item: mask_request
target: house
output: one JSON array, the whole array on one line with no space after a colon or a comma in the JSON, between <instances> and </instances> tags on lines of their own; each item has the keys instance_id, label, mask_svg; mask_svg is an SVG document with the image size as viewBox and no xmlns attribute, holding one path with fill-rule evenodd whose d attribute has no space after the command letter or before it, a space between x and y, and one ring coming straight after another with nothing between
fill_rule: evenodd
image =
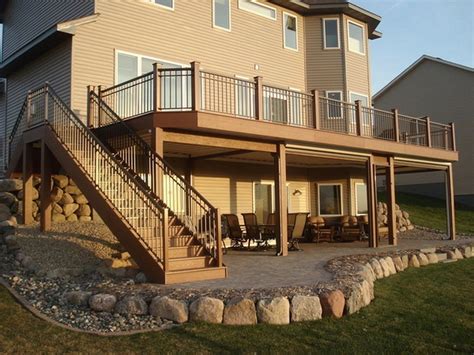
<instances>
[{"instance_id":1,"label":"house","mask_svg":"<svg viewBox=\"0 0 474 355\"><path fill-rule=\"evenodd\" d=\"M461 65L427 55L423 55L372 97L374 106L383 109L387 109L395 106L404 112L417 117L428 116L433 120L443 123L454 122L456 126L456 137L457 147L460 153L460 160L454 166L455 200L474 207L474 169L472 165L474 158L474 148L471 142L472 138L474 113L474 68ZM397 188L401 191L412 192L445 199L445 193L443 177L432 173L425 174L413 174L408 176L400 177ZM444 90L438 90L441 86Z\"/></svg>"},{"instance_id":2,"label":"house","mask_svg":"<svg viewBox=\"0 0 474 355\"><path fill-rule=\"evenodd\" d=\"M226 276L221 247L222 231L221 214L254 212L261 224L274 212L277 255L288 255L288 213L311 213L336 222L344 215L369 215L369 247L378 246L378 235L376 178L381 175L388 178L389 244L397 244L395 216L395 174L433 169L446 175L448 191L453 192L452 163L458 160L453 127L391 111L376 110L371 108L369 41L382 37L376 29L381 17L346 1L212 0L190 2L186 0L85 1L1 1L1 16L4 26L4 48L0 76L7 78L7 91L1 102L8 152L8 175L22 173L25 185L24 202L30 199L32 174L41 172L44 182L61 167L72 177L100 216L152 280L169 283ZM41 228L47 231L51 222L50 186L42 183ZM455 237L453 200L447 199L449 235ZM24 203L25 224L32 221L28 203ZM442 131L444 140L431 139Z\"/></svg>"}]
</instances>

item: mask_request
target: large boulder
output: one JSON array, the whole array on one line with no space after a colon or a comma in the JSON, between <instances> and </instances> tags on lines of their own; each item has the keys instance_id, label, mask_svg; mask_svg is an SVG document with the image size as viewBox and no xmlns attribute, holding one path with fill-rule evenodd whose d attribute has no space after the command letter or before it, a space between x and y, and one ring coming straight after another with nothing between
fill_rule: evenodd
<instances>
[{"instance_id":1,"label":"large boulder","mask_svg":"<svg viewBox=\"0 0 474 355\"><path fill-rule=\"evenodd\" d=\"M61 205L73 204L74 203L74 199L73 198L70 194L66 193L63 193L62 197L58 203Z\"/></svg>"},{"instance_id":2,"label":"large boulder","mask_svg":"<svg viewBox=\"0 0 474 355\"><path fill-rule=\"evenodd\" d=\"M459 260L464 258L462 254L459 249L455 248L454 251L454 253L456 257L456 259L460 259Z\"/></svg>"},{"instance_id":3,"label":"large boulder","mask_svg":"<svg viewBox=\"0 0 474 355\"><path fill-rule=\"evenodd\" d=\"M23 181L19 179L1 179L0 182L0 192L14 192L22 190L23 186Z\"/></svg>"},{"instance_id":4,"label":"large boulder","mask_svg":"<svg viewBox=\"0 0 474 355\"><path fill-rule=\"evenodd\" d=\"M405 268L401 257L400 256L396 256L392 258L394 264L397 272L405 271L404 270Z\"/></svg>"},{"instance_id":5,"label":"large boulder","mask_svg":"<svg viewBox=\"0 0 474 355\"><path fill-rule=\"evenodd\" d=\"M429 253L427 254L426 255L426 256L428 260L429 264L435 264L439 262L437 255L434 253Z\"/></svg>"},{"instance_id":6,"label":"large boulder","mask_svg":"<svg viewBox=\"0 0 474 355\"><path fill-rule=\"evenodd\" d=\"M138 296L127 296L116 303L115 310L116 313L128 315L146 315L148 312L148 305L142 297Z\"/></svg>"},{"instance_id":7,"label":"large boulder","mask_svg":"<svg viewBox=\"0 0 474 355\"><path fill-rule=\"evenodd\" d=\"M36 200L39 199L39 191L35 188L33 186L32 191L32 200ZM24 191L22 190L20 190L17 195L18 199L23 200L24 196Z\"/></svg>"},{"instance_id":8,"label":"large boulder","mask_svg":"<svg viewBox=\"0 0 474 355\"><path fill-rule=\"evenodd\" d=\"M69 193L71 195L80 195L81 193L81 192L77 186L67 186L64 188L64 192Z\"/></svg>"},{"instance_id":9,"label":"large boulder","mask_svg":"<svg viewBox=\"0 0 474 355\"><path fill-rule=\"evenodd\" d=\"M63 190L56 186L54 186L51 191L51 197L52 201L58 203L62 198L64 193Z\"/></svg>"},{"instance_id":10,"label":"large boulder","mask_svg":"<svg viewBox=\"0 0 474 355\"><path fill-rule=\"evenodd\" d=\"M196 300L190 305L189 312L190 320L194 322L220 323L222 323L223 317L224 305L223 301L214 298L206 297L201 297Z\"/></svg>"},{"instance_id":11,"label":"large boulder","mask_svg":"<svg viewBox=\"0 0 474 355\"><path fill-rule=\"evenodd\" d=\"M418 258L420 266L425 266L430 264L430 263L426 255L427 254L421 253L419 253L418 256Z\"/></svg>"},{"instance_id":12,"label":"large boulder","mask_svg":"<svg viewBox=\"0 0 474 355\"><path fill-rule=\"evenodd\" d=\"M69 183L69 179L67 176L63 175L53 175L52 178L55 185L62 189L64 189Z\"/></svg>"},{"instance_id":13,"label":"large boulder","mask_svg":"<svg viewBox=\"0 0 474 355\"><path fill-rule=\"evenodd\" d=\"M375 258L374 258L370 260L370 264L375 275L377 279L380 279L384 277L384 272L381 265L380 264L379 260Z\"/></svg>"},{"instance_id":14,"label":"large boulder","mask_svg":"<svg viewBox=\"0 0 474 355\"><path fill-rule=\"evenodd\" d=\"M67 218L66 216L66 221L70 222L74 222L78 221L78 216L76 214L73 214L69 215Z\"/></svg>"},{"instance_id":15,"label":"large boulder","mask_svg":"<svg viewBox=\"0 0 474 355\"><path fill-rule=\"evenodd\" d=\"M465 246L461 248L461 252L465 258L471 258L472 256L472 248L469 246Z\"/></svg>"},{"instance_id":16,"label":"large boulder","mask_svg":"<svg viewBox=\"0 0 474 355\"><path fill-rule=\"evenodd\" d=\"M409 256L406 254L405 254L401 257L403 265L403 269L407 269L409 266Z\"/></svg>"},{"instance_id":17,"label":"large boulder","mask_svg":"<svg viewBox=\"0 0 474 355\"><path fill-rule=\"evenodd\" d=\"M370 304L371 300L371 287L368 282L365 280L360 283L354 283L349 292L346 298L345 309L347 314L352 314L359 311L362 308Z\"/></svg>"},{"instance_id":18,"label":"large boulder","mask_svg":"<svg viewBox=\"0 0 474 355\"><path fill-rule=\"evenodd\" d=\"M92 221L92 217L90 216L80 216L79 219L80 222L87 222Z\"/></svg>"},{"instance_id":19,"label":"large boulder","mask_svg":"<svg viewBox=\"0 0 474 355\"><path fill-rule=\"evenodd\" d=\"M411 255L409 259L409 264L407 264L411 267L419 268L420 266L419 260L417 256L415 255Z\"/></svg>"},{"instance_id":20,"label":"large boulder","mask_svg":"<svg viewBox=\"0 0 474 355\"><path fill-rule=\"evenodd\" d=\"M166 319L180 324L188 321L188 306L186 302L172 299L166 296L162 297L158 296L152 299L149 309L150 314L154 316L154 317Z\"/></svg>"},{"instance_id":21,"label":"large boulder","mask_svg":"<svg viewBox=\"0 0 474 355\"><path fill-rule=\"evenodd\" d=\"M116 304L117 300L115 296L110 294L98 294L91 296L89 299L89 305L92 310L100 312L113 312Z\"/></svg>"},{"instance_id":22,"label":"large boulder","mask_svg":"<svg viewBox=\"0 0 474 355\"><path fill-rule=\"evenodd\" d=\"M322 318L322 309L320 301L318 296L293 296L291 303L291 321L294 322L308 321L317 320Z\"/></svg>"},{"instance_id":23,"label":"large boulder","mask_svg":"<svg viewBox=\"0 0 474 355\"><path fill-rule=\"evenodd\" d=\"M341 318L343 315L345 304L345 299L344 295L341 291L338 290L329 292L320 295L320 301L322 308L322 313L323 317L328 317Z\"/></svg>"},{"instance_id":24,"label":"large boulder","mask_svg":"<svg viewBox=\"0 0 474 355\"><path fill-rule=\"evenodd\" d=\"M63 208L57 203L53 202L52 207L53 213L57 213L59 214L63 213Z\"/></svg>"},{"instance_id":25,"label":"large boulder","mask_svg":"<svg viewBox=\"0 0 474 355\"><path fill-rule=\"evenodd\" d=\"M64 204L62 208L63 208L63 214L67 217L73 214L79 207L79 205L74 203L67 203L69 204Z\"/></svg>"},{"instance_id":26,"label":"large boulder","mask_svg":"<svg viewBox=\"0 0 474 355\"><path fill-rule=\"evenodd\" d=\"M388 266L390 274L393 275L397 273L395 265L392 258L388 256L384 258L384 259Z\"/></svg>"},{"instance_id":27,"label":"large boulder","mask_svg":"<svg viewBox=\"0 0 474 355\"><path fill-rule=\"evenodd\" d=\"M252 300L239 297L236 297L231 300L225 305L223 319L223 324L236 325L252 325L257 323L257 318L255 305Z\"/></svg>"},{"instance_id":28,"label":"large boulder","mask_svg":"<svg viewBox=\"0 0 474 355\"><path fill-rule=\"evenodd\" d=\"M370 264L371 263L365 263L367 264L361 266L360 269L360 271L358 273L362 278L366 280L371 284L373 284L376 279L376 276Z\"/></svg>"},{"instance_id":29,"label":"large boulder","mask_svg":"<svg viewBox=\"0 0 474 355\"><path fill-rule=\"evenodd\" d=\"M87 204L88 202L87 198L82 194L78 194L80 195L75 195L74 198L75 202L79 204Z\"/></svg>"},{"instance_id":30,"label":"large boulder","mask_svg":"<svg viewBox=\"0 0 474 355\"><path fill-rule=\"evenodd\" d=\"M260 323L275 324L290 324L290 305L288 299L285 297L277 297L273 299L263 299L258 301L257 306L257 318Z\"/></svg>"},{"instance_id":31,"label":"large boulder","mask_svg":"<svg viewBox=\"0 0 474 355\"><path fill-rule=\"evenodd\" d=\"M0 204L2 204L7 206L10 208L11 208L13 204L17 201L17 197L13 194L9 192L0 192Z\"/></svg>"},{"instance_id":32,"label":"large boulder","mask_svg":"<svg viewBox=\"0 0 474 355\"><path fill-rule=\"evenodd\" d=\"M67 302L74 305L81 306L87 306L88 304L89 298L91 297L92 293L87 291L70 291L65 294L64 297Z\"/></svg>"},{"instance_id":33,"label":"large boulder","mask_svg":"<svg viewBox=\"0 0 474 355\"><path fill-rule=\"evenodd\" d=\"M91 214L91 210L90 206L85 204L80 204L76 212L77 215L80 216L90 216Z\"/></svg>"},{"instance_id":34,"label":"large boulder","mask_svg":"<svg viewBox=\"0 0 474 355\"><path fill-rule=\"evenodd\" d=\"M383 258L381 258L378 260L381 266L383 273L384 277L387 277L391 275L390 269L385 259Z\"/></svg>"},{"instance_id":35,"label":"large boulder","mask_svg":"<svg viewBox=\"0 0 474 355\"><path fill-rule=\"evenodd\" d=\"M53 211L52 216L52 222L56 222L54 223L61 222L65 222L66 220L66 218L64 214L62 214L54 213Z\"/></svg>"}]
</instances>

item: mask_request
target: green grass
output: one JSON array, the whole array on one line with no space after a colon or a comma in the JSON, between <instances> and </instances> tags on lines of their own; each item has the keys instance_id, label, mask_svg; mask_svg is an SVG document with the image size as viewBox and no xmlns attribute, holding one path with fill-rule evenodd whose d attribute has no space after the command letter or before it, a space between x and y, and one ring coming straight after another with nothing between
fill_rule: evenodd
<instances>
[{"instance_id":1,"label":"green grass","mask_svg":"<svg viewBox=\"0 0 474 355\"><path fill-rule=\"evenodd\" d=\"M445 201L439 199L418 195L397 192L396 197L397 204L399 204L402 210L407 211L410 215L410 220L416 225L428 227L446 231L446 206ZM457 232L474 235L474 209L463 205L456 205L456 226ZM385 201L383 194L379 194L379 201Z\"/></svg>"},{"instance_id":2,"label":"green grass","mask_svg":"<svg viewBox=\"0 0 474 355\"><path fill-rule=\"evenodd\" d=\"M240 352L284 352L375 353L416 353L420 354L435 353L474 352L474 258L453 263L433 265L418 269L411 269L376 283L376 299L370 306L351 316L340 320L324 319L320 321L282 326L271 326L265 325L236 327L200 324L191 324L167 331L123 337L108 338L77 333L58 328L36 318L16 303L5 289L0 289L0 352L22 353L43 352L85 352L89 353L110 352L181 352L188 353L217 352L221 353Z\"/></svg>"}]
</instances>

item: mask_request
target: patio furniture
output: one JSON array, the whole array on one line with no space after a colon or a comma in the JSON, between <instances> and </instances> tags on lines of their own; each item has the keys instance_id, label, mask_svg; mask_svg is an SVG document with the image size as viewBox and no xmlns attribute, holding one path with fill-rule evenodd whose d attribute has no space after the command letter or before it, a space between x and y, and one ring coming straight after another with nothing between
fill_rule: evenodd
<instances>
[{"instance_id":1,"label":"patio furniture","mask_svg":"<svg viewBox=\"0 0 474 355\"><path fill-rule=\"evenodd\" d=\"M268 245L268 240L276 239L276 231L275 214L273 213L269 213L271 214L268 214L266 223L263 227L261 231L262 239L266 240Z\"/></svg>"},{"instance_id":2,"label":"patio furniture","mask_svg":"<svg viewBox=\"0 0 474 355\"><path fill-rule=\"evenodd\" d=\"M368 227L369 220L367 215L362 215L364 216L359 216L358 220L361 227L362 236L364 239L368 237L370 233L369 232L369 225ZM381 222L378 222L378 239L379 243L382 237L384 238L388 237L389 231L388 226L387 226Z\"/></svg>"},{"instance_id":3,"label":"patio furniture","mask_svg":"<svg viewBox=\"0 0 474 355\"><path fill-rule=\"evenodd\" d=\"M293 215L295 215L293 229L292 227L291 232L289 240L289 250L292 250L301 251L303 250L299 248L299 240L300 240L304 239L304 235L308 213L297 213Z\"/></svg>"},{"instance_id":4,"label":"patio furniture","mask_svg":"<svg viewBox=\"0 0 474 355\"><path fill-rule=\"evenodd\" d=\"M345 215L340 218L340 229L339 236L341 241L354 241L362 239L362 229L357 218L358 217Z\"/></svg>"},{"instance_id":5,"label":"patio furniture","mask_svg":"<svg viewBox=\"0 0 474 355\"><path fill-rule=\"evenodd\" d=\"M268 240L262 236L261 227L258 223L256 213L242 213L245 225L246 235L248 242L248 246L250 249L250 244L253 240L257 245L256 249L258 249L262 246L268 246Z\"/></svg>"},{"instance_id":6,"label":"patio furniture","mask_svg":"<svg viewBox=\"0 0 474 355\"><path fill-rule=\"evenodd\" d=\"M318 243L322 241L327 241L332 242L334 237L335 231L334 226L327 226L324 218L320 216L310 216L307 223L310 230L311 241L315 241Z\"/></svg>"},{"instance_id":7,"label":"patio furniture","mask_svg":"<svg viewBox=\"0 0 474 355\"><path fill-rule=\"evenodd\" d=\"M244 248L243 244L246 240L245 235L240 225L238 218L235 214L223 214L222 216L224 219L227 226L227 231L226 235L231 241L231 248Z\"/></svg>"}]
</instances>

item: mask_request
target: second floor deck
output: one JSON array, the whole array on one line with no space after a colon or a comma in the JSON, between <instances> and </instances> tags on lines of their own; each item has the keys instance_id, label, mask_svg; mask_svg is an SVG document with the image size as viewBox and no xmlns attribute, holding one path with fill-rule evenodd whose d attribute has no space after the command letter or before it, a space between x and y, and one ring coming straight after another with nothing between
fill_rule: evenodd
<instances>
[{"instance_id":1,"label":"second floor deck","mask_svg":"<svg viewBox=\"0 0 474 355\"><path fill-rule=\"evenodd\" d=\"M189 68L161 68L155 65L153 71L110 88L99 87L99 95L121 118L127 120L145 116L157 118L158 125L165 128L186 129L294 142L316 143L325 145L349 147L356 150L362 150L452 161L457 159L454 125L433 122L429 117L412 117L399 113L397 109L387 111L364 106L358 101L352 103L330 99L322 96L317 90L307 93L266 84L260 76L251 81L200 69L199 63L193 62ZM104 126L99 117L98 122L88 122L92 127Z\"/></svg>"}]
</instances>

